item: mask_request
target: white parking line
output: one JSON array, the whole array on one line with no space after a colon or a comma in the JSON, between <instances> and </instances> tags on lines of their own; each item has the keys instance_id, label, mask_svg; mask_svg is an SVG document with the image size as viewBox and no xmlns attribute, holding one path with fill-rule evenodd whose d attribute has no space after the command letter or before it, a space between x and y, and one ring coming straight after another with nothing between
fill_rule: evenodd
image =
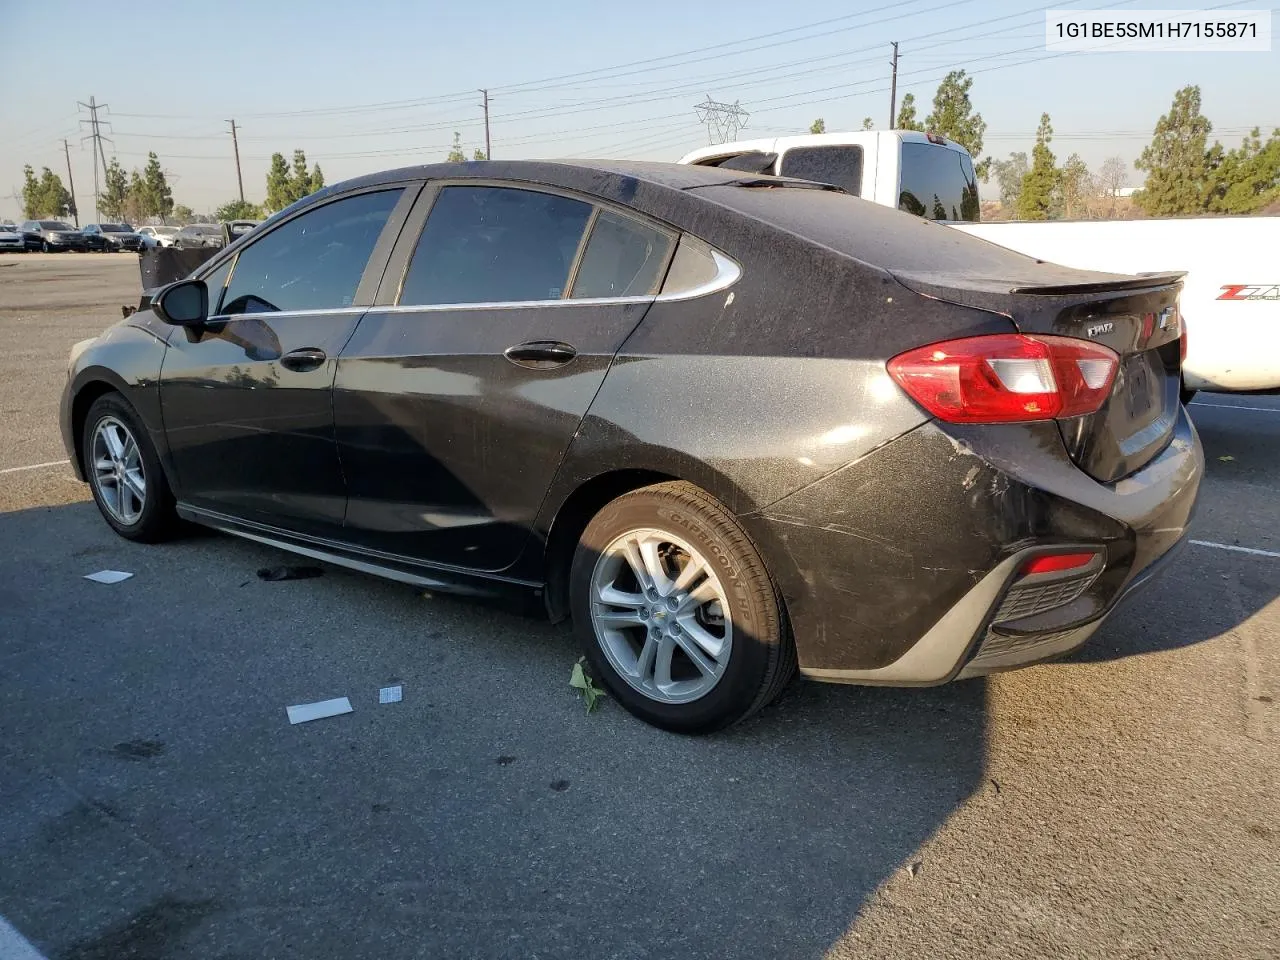
<instances>
[{"instance_id":1,"label":"white parking line","mask_svg":"<svg viewBox=\"0 0 1280 960\"><path fill-rule=\"evenodd\" d=\"M10 924L0 915L0 960L46 960L43 956Z\"/></svg>"},{"instance_id":2,"label":"white parking line","mask_svg":"<svg viewBox=\"0 0 1280 960\"><path fill-rule=\"evenodd\" d=\"M1280 414L1280 407L1274 408L1264 408L1248 406L1224 404L1206 403L1198 401L1192 401L1192 406L1249 411L1256 412L1264 412L1276 414Z\"/></svg>"},{"instance_id":3,"label":"white parking line","mask_svg":"<svg viewBox=\"0 0 1280 960\"><path fill-rule=\"evenodd\" d=\"M1274 558L1280 558L1280 552L1276 552L1200 540L1190 540L1189 542L1194 545L1259 556Z\"/></svg>"},{"instance_id":4,"label":"white parking line","mask_svg":"<svg viewBox=\"0 0 1280 960\"><path fill-rule=\"evenodd\" d=\"M69 464L69 460L65 459L61 460L31 465L0 469L0 475L31 471ZM0 960L4 960L1 956Z\"/></svg>"}]
</instances>

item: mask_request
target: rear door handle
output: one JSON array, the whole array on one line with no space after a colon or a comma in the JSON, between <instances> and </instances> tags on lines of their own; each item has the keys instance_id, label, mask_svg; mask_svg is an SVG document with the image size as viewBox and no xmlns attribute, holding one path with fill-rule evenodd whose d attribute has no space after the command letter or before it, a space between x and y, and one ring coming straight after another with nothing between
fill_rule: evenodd
<instances>
[{"instance_id":1,"label":"rear door handle","mask_svg":"<svg viewBox=\"0 0 1280 960\"><path fill-rule=\"evenodd\" d=\"M280 359L281 365L293 371L302 372L310 371L318 368L326 362L328 356L323 349L311 347L303 347L291 351L283 355Z\"/></svg>"},{"instance_id":2,"label":"rear door handle","mask_svg":"<svg viewBox=\"0 0 1280 960\"><path fill-rule=\"evenodd\" d=\"M507 348L504 352L504 356L515 365L531 369L549 369L567 364L575 358L576 350L571 344L557 341L540 340L530 341Z\"/></svg>"}]
</instances>

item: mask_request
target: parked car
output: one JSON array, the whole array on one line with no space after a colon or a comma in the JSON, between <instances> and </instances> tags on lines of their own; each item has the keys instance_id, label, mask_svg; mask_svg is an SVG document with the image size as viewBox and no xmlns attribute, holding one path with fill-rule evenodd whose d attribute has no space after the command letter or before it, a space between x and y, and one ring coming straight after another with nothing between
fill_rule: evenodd
<instances>
[{"instance_id":1,"label":"parked car","mask_svg":"<svg viewBox=\"0 0 1280 960\"><path fill-rule=\"evenodd\" d=\"M932 134L894 130L793 136L719 144L698 149L682 158L681 163L733 167L830 183L871 201L949 223L956 228L1034 257L1072 267L1132 273L1177 270L1186 273L1181 301L1188 330L1187 353L1183 366L1184 400L1199 389L1229 392L1279 392L1280 386L1280 278L1275 251L1280 248L1280 217L1180 218L1133 221L980 222L978 189L972 160L963 146Z\"/></svg>"},{"instance_id":2,"label":"parked car","mask_svg":"<svg viewBox=\"0 0 1280 960\"><path fill-rule=\"evenodd\" d=\"M9 251L24 252L26 248L26 243L23 232L14 224L0 225L0 251Z\"/></svg>"},{"instance_id":3,"label":"parked car","mask_svg":"<svg viewBox=\"0 0 1280 960\"><path fill-rule=\"evenodd\" d=\"M140 251L142 247L142 238L130 225L123 223L88 224L82 230L86 250L107 252Z\"/></svg>"},{"instance_id":4,"label":"parked car","mask_svg":"<svg viewBox=\"0 0 1280 960\"><path fill-rule=\"evenodd\" d=\"M928 685L1057 657L1084 644L1124 596L1151 578L1184 539L1204 467L1200 443L1177 393L1181 343L1177 275L1137 277L1069 270L807 182L672 164L584 161L424 166L365 177L321 190L152 298L149 306L72 350L60 421L70 461L114 531L135 541L163 540L181 518L337 564L438 590L530 600L555 619L570 615L593 674L625 708L661 727L695 732L725 726L770 702L796 670L823 681Z\"/></svg>"},{"instance_id":5,"label":"parked car","mask_svg":"<svg viewBox=\"0 0 1280 960\"><path fill-rule=\"evenodd\" d=\"M184 226L173 236L172 246L177 249L193 249L205 247L219 247L223 246L222 228L216 224L197 223Z\"/></svg>"},{"instance_id":6,"label":"parked car","mask_svg":"<svg viewBox=\"0 0 1280 960\"><path fill-rule=\"evenodd\" d=\"M80 230L62 221L54 220L32 220L24 222L21 226L27 251L36 250L47 252L57 252L69 250L81 251L85 249L83 235Z\"/></svg>"},{"instance_id":7,"label":"parked car","mask_svg":"<svg viewBox=\"0 0 1280 960\"><path fill-rule=\"evenodd\" d=\"M261 221L241 219L224 222L222 225L224 245L228 245L251 231L259 225Z\"/></svg>"},{"instance_id":8,"label":"parked car","mask_svg":"<svg viewBox=\"0 0 1280 960\"><path fill-rule=\"evenodd\" d=\"M172 246L179 229L177 226L158 225L158 226L149 225L138 228L138 233L142 241L143 247L147 249Z\"/></svg>"}]
</instances>

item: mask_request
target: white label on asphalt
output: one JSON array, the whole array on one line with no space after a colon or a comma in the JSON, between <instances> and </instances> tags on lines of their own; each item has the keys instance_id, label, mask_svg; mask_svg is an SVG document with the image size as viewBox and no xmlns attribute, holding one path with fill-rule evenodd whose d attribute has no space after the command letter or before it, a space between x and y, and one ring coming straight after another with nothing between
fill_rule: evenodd
<instances>
[{"instance_id":1,"label":"white label on asphalt","mask_svg":"<svg viewBox=\"0 0 1280 960\"><path fill-rule=\"evenodd\" d=\"M286 708L290 723L295 724L354 712L347 696L326 701L290 706Z\"/></svg>"},{"instance_id":2,"label":"white label on asphalt","mask_svg":"<svg viewBox=\"0 0 1280 960\"><path fill-rule=\"evenodd\" d=\"M1274 558L1280 558L1280 552L1276 552L1199 540L1190 540L1189 542L1194 545L1259 556Z\"/></svg>"},{"instance_id":3,"label":"white label on asphalt","mask_svg":"<svg viewBox=\"0 0 1280 960\"><path fill-rule=\"evenodd\" d=\"M131 578L134 574L127 572L112 570L104 570L84 576L85 579L104 584L115 584Z\"/></svg>"},{"instance_id":4,"label":"white label on asphalt","mask_svg":"<svg viewBox=\"0 0 1280 960\"><path fill-rule=\"evenodd\" d=\"M397 685L381 688L379 691L379 704L402 702L402 686Z\"/></svg>"},{"instance_id":5,"label":"white label on asphalt","mask_svg":"<svg viewBox=\"0 0 1280 960\"><path fill-rule=\"evenodd\" d=\"M46 960L10 923L0 916L0 960Z\"/></svg>"},{"instance_id":6,"label":"white label on asphalt","mask_svg":"<svg viewBox=\"0 0 1280 960\"><path fill-rule=\"evenodd\" d=\"M29 471L70 464L68 460L55 461L37 464L15 467L0 469L0 475Z\"/></svg>"}]
</instances>

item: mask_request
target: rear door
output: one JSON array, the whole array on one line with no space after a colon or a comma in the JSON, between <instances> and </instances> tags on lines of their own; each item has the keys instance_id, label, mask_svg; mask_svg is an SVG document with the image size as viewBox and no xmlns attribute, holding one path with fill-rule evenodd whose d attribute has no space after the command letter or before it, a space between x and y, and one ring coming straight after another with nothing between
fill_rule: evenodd
<instances>
[{"instance_id":1,"label":"rear door","mask_svg":"<svg viewBox=\"0 0 1280 960\"><path fill-rule=\"evenodd\" d=\"M517 558L561 459L620 345L639 323L660 285L675 244L675 234L663 227L579 197L528 185L464 182L427 188L392 258L376 305L363 319L339 361L334 397L338 445L348 485L347 537L367 547L422 561L492 571L507 567Z\"/></svg>"},{"instance_id":2,"label":"rear door","mask_svg":"<svg viewBox=\"0 0 1280 960\"><path fill-rule=\"evenodd\" d=\"M164 422L184 504L299 532L332 533L340 528L345 511L346 491L334 439L332 389L338 357L376 291L387 256L420 184L395 184L345 195L312 207L273 228L203 276L210 287L211 319L201 327L174 330L162 367L160 391Z\"/></svg>"}]
</instances>

